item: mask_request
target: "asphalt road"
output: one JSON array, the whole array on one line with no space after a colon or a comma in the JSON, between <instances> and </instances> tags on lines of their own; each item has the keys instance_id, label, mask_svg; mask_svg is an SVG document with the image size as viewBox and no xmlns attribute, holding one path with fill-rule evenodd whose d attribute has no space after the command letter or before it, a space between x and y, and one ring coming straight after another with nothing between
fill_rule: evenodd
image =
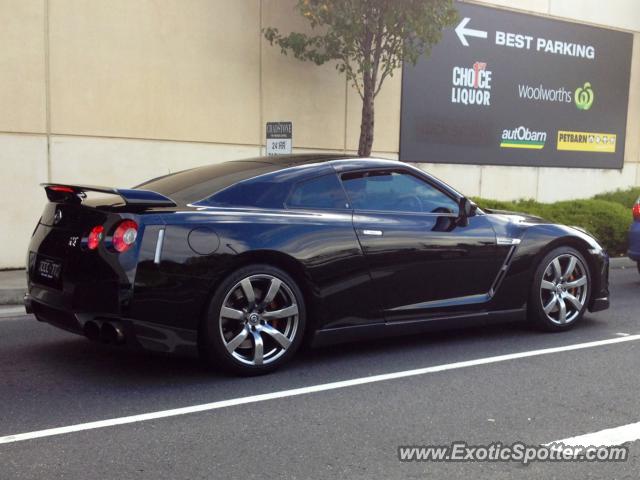
<instances>
[{"instance_id":1,"label":"asphalt road","mask_svg":"<svg viewBox=\"0 0 640 480\"><path fill-rule=\"evenodd\" d=\"M399 445L443 445L462 440L471 445L522 442L533 445L640 422L640 339L549 353L314 392L186 414L0 444L0 479L169 478L173 479L358 478L580 478L638 478L640 470L640 440L629 444L630 457L626 462L608 463L561 462L532 464L483 462L399 462ZM0 437L280 391L464 361L640 334L640 275L633 269L611 271L612 309L588 316L572 331L559 334L542 334L523 325L512 324L330 347L303 352L288 367L268 376L246 379L223 376L203 369L197 360L131 352L93 344L83 338L57 330L26 315L0 319Z\"/></svg>"}]
</instances>

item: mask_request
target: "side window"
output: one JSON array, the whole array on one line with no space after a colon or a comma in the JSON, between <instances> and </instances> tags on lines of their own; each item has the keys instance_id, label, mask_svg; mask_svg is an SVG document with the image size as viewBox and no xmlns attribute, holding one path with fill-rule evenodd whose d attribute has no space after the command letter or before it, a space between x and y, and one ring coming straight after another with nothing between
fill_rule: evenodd
<instances>
[{"instance_id":1,"label":"side window","mask_svg":"<svg viewBox=\"0 0 640 480\"><path fill-rule=\"evenodd\" d=\"M395 211L417 213L435 213L458 214L458 206L455 200L423 180L401 170L377 170L379 171L357 172L342 174L342 181L351 203L352 208L364 210Z\"/></svg>"},{"instance_id":2,"label":"side window","mask_svg":"<svg viewBox=\"0 0 640 480\"><path fill-rule=\"evenodd\" d=\"M331 174L298 183L292 190L290 195L286 203L287 207L301 208L340 209L347 208L347 200L336 174Z\"/></svg>"}]
</instances>

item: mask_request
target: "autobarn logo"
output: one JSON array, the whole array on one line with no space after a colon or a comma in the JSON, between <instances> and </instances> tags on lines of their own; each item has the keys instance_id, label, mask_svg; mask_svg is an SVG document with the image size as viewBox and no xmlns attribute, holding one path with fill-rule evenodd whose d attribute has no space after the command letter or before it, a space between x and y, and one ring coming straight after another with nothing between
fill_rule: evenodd
<instances>
[{"instance_id":1,"label":"autobarn logo","mask_svg":"<svg viewBox=\"0 0 640 480\"><path fill-rule=\"evenodd\" d=\"M489 106L491 98L491 90L492 72L487 69L487 63L481 62L475 62L471 68L466 66L454 66L452 70L452 83L451 102L455 104L472 105Z\"/></svg>"},{"instance_id":2,"label":"autobarn logo","mask_svg":"<svg viewBox=\"0 0 640 480\"><path fill-rule=\"evenodd\" d=\"M503 130L501 137L500 148L506 148L539 149L544 148L547 137L547 132L543 131L534 131L524 126L520 126L515 128Z\"/></svg>"}]
</instances>

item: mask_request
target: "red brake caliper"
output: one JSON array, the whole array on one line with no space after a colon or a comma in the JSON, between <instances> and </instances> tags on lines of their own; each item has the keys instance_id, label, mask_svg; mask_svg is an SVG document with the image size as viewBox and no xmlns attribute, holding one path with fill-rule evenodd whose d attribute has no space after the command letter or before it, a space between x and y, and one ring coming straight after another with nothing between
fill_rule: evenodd
<instances>
[{"instance_id":1,"label":"red brake caliper","mask_svg":"<svg viewBox=\"0 0 640 480\"><path fill-rule=\"evenodd\" d=\"M283 327L283 319L274 319L270 322L272 326L278 330L281 330ZM277 310L280 308L275 300L268 305L268 308L270 311Z\"/></svg>"},{"instance_id":2,"label":"red brake caliper","mask_svg":"<svg viewBox=\"0 0 640 480\"><path fill-rule=\"evenodd\" d=\"M575 287L574 288L569 290L572 295L575 296L578 289L579 288ZM574 274L571 274L571 275L568 280L569 282L573 282L575 279L576 278Z\"/></svg>"}]
</instances>

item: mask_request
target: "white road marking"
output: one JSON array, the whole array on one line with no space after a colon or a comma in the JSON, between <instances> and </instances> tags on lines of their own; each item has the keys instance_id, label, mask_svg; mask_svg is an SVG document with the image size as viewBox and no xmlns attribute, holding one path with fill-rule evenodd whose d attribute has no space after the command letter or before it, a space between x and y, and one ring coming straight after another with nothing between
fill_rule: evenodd
<instances>
[{"instance_id":1,"label":"white road marking","mask_svg":"<svg viewBox=\"0 0 640 480\"><path fill-rule=\"evenodd\" d=\"M620 445L627 442L632 442L640 439L640 422L638 422L618 427L611 428L583 435L568 438L551 442L544 445L551 446L561 444L568 446L599 447Z\"/></svg>"},{"instance_id":2,"label":"white road marking","mask_svg":"<svg viewBox=\"0 0 640 480\"><path fill-rule=\"evenodd\" d=\"M309 394L374 383L481 365L492 364L512 360L596 347L640 340L640 335L629 336L522 352L508 354L421 368L322 384L269 393L231 399L191 406L85 423L17 434L0 437L0 443L10 443L57 435L158 419L220 409L235 406Z\"/></svg>"},{"instance_id":3,"label":"white road marking","mask_svg":"<svg viewBox=\"0 0 640 480\"><path fill-rule=\"evenodd\" d=\"M631 335L629 333L621 332L617 332L616 335L623 336L627 336Z\"/></svg>"}]
</instances>

